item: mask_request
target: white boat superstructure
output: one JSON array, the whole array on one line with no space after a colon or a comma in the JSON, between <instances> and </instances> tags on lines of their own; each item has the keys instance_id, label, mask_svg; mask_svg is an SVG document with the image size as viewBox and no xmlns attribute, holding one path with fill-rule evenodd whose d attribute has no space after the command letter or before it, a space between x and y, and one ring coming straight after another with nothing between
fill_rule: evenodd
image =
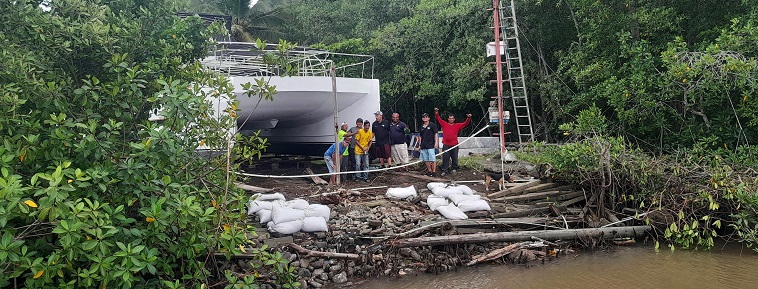
<instances>
[{"instance_id":1,"label":"white boat superstructure","mask_svg":"<svg viewBox=\"0 0 758 289\"><path fill-rule=\"evenodd\" d=\"M336 63L336 85L337 95L336 100L338 123L345 122L353 127L357 118L373 120L373 112L380 110L379 81L373 78L373 56L363 55L331 53L325 51L299 47L286 53L287 63L296 68L293 76L280 75L280 68L263 64L263 57L268 53L280 53L273 45L259 51L253 43L221 42L216 50L202 62L206 67L227 74L234 86L239 103L238 130L243 133L261 130L261 136L266 137L271 145L268 151L280 153L311 154L316 155L322 153L335 139L334 117L335 100L330 69L331 63ZM242 84L253 83L262 78L275 87L277 92L273 97L273 101L245 96Z\"/></svg>"}]
</instances>

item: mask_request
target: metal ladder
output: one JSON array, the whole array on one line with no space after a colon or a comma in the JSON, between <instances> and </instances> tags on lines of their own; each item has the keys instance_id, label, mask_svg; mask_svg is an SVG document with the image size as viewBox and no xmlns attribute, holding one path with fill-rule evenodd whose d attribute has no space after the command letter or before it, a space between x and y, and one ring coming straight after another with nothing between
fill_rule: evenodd
<instances>
[{"instance_id":1,"label":"metal ladder","mask_svg":"<svg viewBox=\"0 0 758 289\"><path fill-rule=\"evenodd\" d=\"M518 27L515 14L514 0L511 0L509 6L503 6L503 1L499 1L498 7L498 11L501 41L504 45L504 56L505 71L503 79L503 84L508 86L513 109L517 136L519 143L529 142L534 140L534 134L532 126L530 110L526 87L521 55L520 44L518 33Z\"/></svg>"}]
</instances>

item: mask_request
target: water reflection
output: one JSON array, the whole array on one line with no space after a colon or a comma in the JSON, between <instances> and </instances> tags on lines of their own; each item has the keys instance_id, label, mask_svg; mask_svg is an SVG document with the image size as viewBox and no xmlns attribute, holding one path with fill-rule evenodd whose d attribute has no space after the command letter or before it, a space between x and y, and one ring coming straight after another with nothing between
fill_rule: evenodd
<instances>
[{"instance_id":1,"label":"water reflection","mask_svg":"<svg viewBox=\"0 0 758 289\"><path fill-rule=\"evenodd\" d=\"M709 252L677 250L673 252L666 250L657 253L650 247L636 246L638 247L620 247L612 250L591 253L583 252L538 265L528 267L511 265L499 266L481 266L473 268L462 268L457 271L438 275L421 273L417 275L403 278L388 278L373 280L355 287L373 289L398 288L428 289L449 288L477 288L488 289L511 288L601 288L605 289L678 288L758 288L758 255L749 249L733 246L715 249Z\"/></svg>"}]
</instances>

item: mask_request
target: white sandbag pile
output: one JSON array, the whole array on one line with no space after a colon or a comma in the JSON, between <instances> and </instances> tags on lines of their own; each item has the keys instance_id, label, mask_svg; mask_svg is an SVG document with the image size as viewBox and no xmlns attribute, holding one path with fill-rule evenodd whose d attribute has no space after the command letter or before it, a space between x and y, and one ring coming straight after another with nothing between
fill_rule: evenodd
<instances>
[{"instance_id":1,"label":"white sandbag pile","mask_svg":"<svg viewBox=\"0 0 758 289\"><path fill-rule=\"evenodd\" d=\"M447 187L448 185L449 184L438 182L431 182L427 184L427 189L432 190L436 187Z\"/></svg>"},{"instance_id":2,"label":"white sandbag pile","mask_svg":"<svg viewBox=\"0 0 758 289\"><path fill-rule=\"evenodd\" d=\"M435 211L438 207L442 206L446 206L449 204L448 200L444 197L434 195L430 195L426 200L427 204L430 208L430 210Z\"/></svg>"},{"instance_id":3,"label":"white sandbag pile","mask_svg":"<svg viewBox=\"0 0 758 289\"><path fill-rule=\"evenodd\" d=\"M481 211L489 211L491 208L486 200L482 199L480 195L474 194L477 193L467 186L463 185L459 185L439 183L430 183L426 186L434 193L428 197L426 201L431 211L439 211L446 219L468 219L464 212Z\"/></svg>"},{"instance_id":4,"label":"white sandbag pile","mask_svg":"<svg viewBox=\"0 0 758 289\"><path fill-rule=\"evenodd\" d=\"M404 199L413 198L417 197L417 193L415 187L412 185L408 187L396 188L389 188L386 193L386 197L393 199Z\"/></svg>"},{"instance_id":5,"label":"white sandbag pile","mask_svg":"<svg viewBox=\"0 0 758 289\"><path fill-rule=\"evenodd\" d=\"M491 210L491 208L486 200L482 199L477 199L479 200L468 200L460 202L461 203L456 204L459 209L464 212L481 211L487 211Z\"/></svg>"},{"instance_id":6,"label":"white sandbag pile","mask_svg":"<svg viewBox=\"0 0 758 289\"><path fill-rule=\"evenodd\" d=\"M457 205L461 203L462 201L477 200L481 199L482 198L478 195L467 195L459 194L455 195L451 195L447 198Z\"/></svg>"},{"instance_id":7,"label":"white sandbag pile","mask_svg":"<svg viewBox=\"0 0 758 289\"><path fill-rule=\"evenodd\" d=\"M468 216L454 204L450 204L446 206L441 206L437 208L437 211L445 217L445 218L453 220L459 220L468 219Z\"/></svg>"},{"instance_id":8,"label":"white sandbag pile","mask_svg":"<svg viewBox=\"0 0 758 289\"><path fill-rule=\"evenodd\" d=\"M283 234L292 234L300 231L307 232L324 232L328 231L328 222L331 212L330 207L319 204L310 204L305 200L301 199L297 199L286 201L283 195L279 193L273 194L257 194L253 196L248 204L248 215L257 215L261 224L267 224L269 231L276 232Z\"/></svg>"}]
</instances>

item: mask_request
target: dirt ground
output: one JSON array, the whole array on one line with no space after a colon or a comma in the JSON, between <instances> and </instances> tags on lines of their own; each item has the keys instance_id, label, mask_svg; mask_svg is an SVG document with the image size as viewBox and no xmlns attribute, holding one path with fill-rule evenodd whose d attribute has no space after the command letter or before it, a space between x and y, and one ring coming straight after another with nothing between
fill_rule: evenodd
<instances>
[{"instance_id":1,"label":"dirt ground","mask_svg":"<svg viewBox=\"0 0 758 289\"><path fill-rule=\"evenodd\" d=\"M413 185L418 189L426 188L426 184L432 181L449 182L455 181L464 183L476 191L484 192L484 173L466 168L459 168L456 173L440 176L440 168L435 178L423 177L426 171L425 167L421 164L410 166L408 172L398 169L369 173L369 182L352 180L351 174L346 182L341 182L341 186L331 186L323 184L316 184L312 179L303 177L295 178L278 178L285 176L306 175L305 169L309 168L316 174L327 173L327 169L322 159L310 157L265 157L252 166L242 166L242 171L246 173L255 174L277 176L276 178L252 177L247 177L244 182L250 185L266 188L270 188L285 195L287 199L310 196L333 191L341 188L347 190L371 187L407 187ZM381 194L386 193L386 188L366 189L366 193ZM377 168L378 164L372 163L371 167ZM321 178L328 181L328 175ZM409 175L422 176L422 177L414 177Z\"/></svg>"}]
</instances>

